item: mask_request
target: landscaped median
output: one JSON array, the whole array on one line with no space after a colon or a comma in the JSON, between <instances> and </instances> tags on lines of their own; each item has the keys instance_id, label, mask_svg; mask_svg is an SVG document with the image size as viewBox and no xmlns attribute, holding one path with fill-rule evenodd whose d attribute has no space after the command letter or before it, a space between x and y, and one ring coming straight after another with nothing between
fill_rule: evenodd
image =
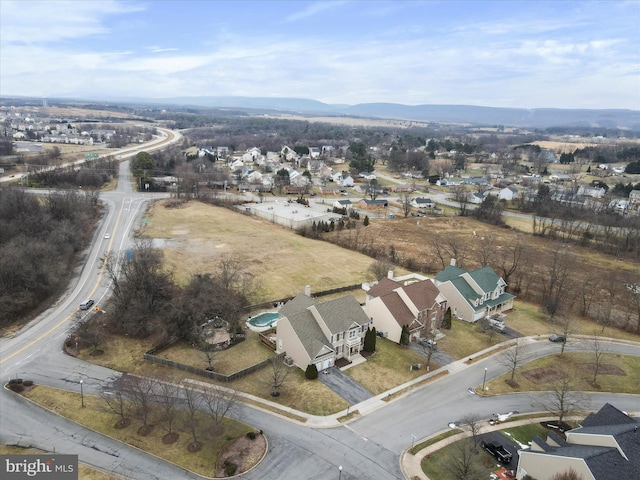
<instances>
[{"instance_id":1,"label":"landscaped median","mask_svg":"<svg viewBox=\"0 0 640 480\"><path fill-rule=\"evenodd\" d=\"M6 387L30 401L50 411L97 432L161 458L195 474L210 478L223 478L246 472L256 466L265 456L267 449L267 440L262 433L245 424L226 418L214 425L208 415L195 411L192 417L187 410L177 410L173 425L173 435L169 435L166 428L160 427L162 414L158 411L153 412L158 425L149 425L145 429L139 419L122 422L106 407L104 398L38 385L32 385L27 381L27 386L20 388L14 383ZM196 443L199 448L193 448Z\"/></svg>"}]
</instances>

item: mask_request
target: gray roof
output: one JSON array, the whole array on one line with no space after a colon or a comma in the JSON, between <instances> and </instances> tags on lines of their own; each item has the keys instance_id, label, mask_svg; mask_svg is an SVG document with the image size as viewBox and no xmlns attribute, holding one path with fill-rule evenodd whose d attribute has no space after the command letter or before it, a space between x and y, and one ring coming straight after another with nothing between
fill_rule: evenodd
<instances>
[{"instance_id":1,"label":"gray roof","mask_svg":"<svg viewBox=\"0 0 640 480\"><path fill-rule=\"evenodd\" d=\"M311 359L316 358L323 348L327 348L333 352L333 347L320 328L316 320L308 309L295 313L287 317L294 331Z\"/></svg>"},{"instance_id":2,"label":"gray roof","mask_svg":"<svg viewBox=\"0 0 640 480\"><path fill-rule=\"evenodd\" d=\"M629 417L621 411L607 403L597 413L593 413L586 417L582 426L567 432L568 438L572 443L558 442L561 446L555 447L537 438L534 441L543 448L544 452L534 452L539 454L565 457L582 458L585 462L596 480L623 479L636 479L640 477L640 420ZM580 434L597 435L603 437L613 437L619 448L604 446L584 445L577 443L581 440ZM624 456L619 452L623 452Z\"/></svg>"},{"instance_id":3,"label":"gray roof","mask_svg":"<svg viewBox=\"0 0 640 480\"><path fill-rule=\"evenodd\" d=\"M316 305L316 309L322 318L332 334L347 331L354 323L362 326L368 324L370 321L360 304L352 295L342 297Z\"/></svg>"},{"instance_id":4,"label":"gray roof","mask_svg":"<svg viewBox=\"0 0 640 480\"><path fill-rule=\"evenodd\" d=\"M309 306L315 305L319 303L318 301L301 293L289 301L281 308L279 312L280 316L285 317L289 317L293 314L302 311L306 310Z\"/></svg>"}]
</instances>

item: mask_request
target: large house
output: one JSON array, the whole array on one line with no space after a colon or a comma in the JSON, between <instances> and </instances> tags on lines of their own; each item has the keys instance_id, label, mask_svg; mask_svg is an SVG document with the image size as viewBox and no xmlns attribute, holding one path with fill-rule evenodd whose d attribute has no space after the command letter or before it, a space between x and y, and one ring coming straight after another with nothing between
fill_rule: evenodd
<instances>
[{"instance_id":1,"label":"large house","mask_svg":"<svg viewBox=\"0 0 640 480\"><path fill-rule=\"evenodd\" d=\"M365 309L366 313L373 321L373 325L379 333L394 342L399 343L403 327L409 328L409 341L416 341L441 325L448 304L432 280L428 279L404 285L390 278L384 278L374 285L367 291Z\"/></svg>"},{"instance_id":2,"label":"large house","mask_svg":"<svg viewBox=\"0 0 640 480\"><path fill-rule=\"evenodd\" d=\"M336 361L343 358L348 362L359 359L365 336L371 322L354 296L347 296L321 303L307 295L299 294L280 309L276 333L276 353L286 352L295 365L304 370L311 364L315 364L319 372L320 371L335 365Z\"/></svg>"},{"instance_id":3,"label":"large house","mask_svg":"<svg viewBox=\"0 0 640 480\"><path fill-rule=\"evenodd\" d=\"M588 414L580 427L566 432L566 440L554 432L549 432L546 441L536 436L532 441L530 449L520 451L516 478L521 480L527 475L538 480L549 480L558 474L572 470L582 479L599 480L640 478L640 421L630 417L607 402L597 413Z\"/></svg>"},{"instance_id":4,"label":"large house","mask_svg":"<svg viewBox=\"0 0 640 480\"><path fill-rule=\"evenodd\" d=\"M515 296L506 292L506 282L488 266L472 271L467 271L454 265L456 259L452 259L451 264L437 274L435 278L436 285L448 302L454 316L468 322L475 322L487 316L506 312L512 309Z\"/></svg>"}]
</instances>

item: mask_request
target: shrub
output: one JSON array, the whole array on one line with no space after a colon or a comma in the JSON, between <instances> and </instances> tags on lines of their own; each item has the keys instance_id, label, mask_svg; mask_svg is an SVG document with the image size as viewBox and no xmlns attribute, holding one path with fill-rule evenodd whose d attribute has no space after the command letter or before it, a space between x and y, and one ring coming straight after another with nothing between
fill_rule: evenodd
<instances>
[{"instance_id":1,"label":"shrub","mask_svg":"<svg viewBox=\"0 0 640 480\"><path fill-rule=\"evenodd\" d=\"M255 440L256 436L255 432L251 431L249 431L248 433L247 431L246 437L250 439L251 440Z\"/></svg>"},{"instance_id":2,"label":"shrub","mask_svg":"<svg viewBox=\"0 0 640 480\"><path fill-rule=\"evenodd\" d=\"M25 380L23 383L24 386L27 387L31 386L33 385L33 381L29 380Z\"/></svg>"},{"instance_id":3,"label":"shrub","mask_svg":"<svg viewBox=\"0 0 640 480\"><path fill-rule=\"evenodd\" d=\"M305 372L305 378L309 380L313 380L318 378L318 372L317 368L315 364L309 364Z\"/></svg>"},{"instance_id":4,"label":"shrub","mask_svg":"<svg viewBox=\"0 0 640 480\"><path fill-rule=\"evenodd\" d=\"M228 476L233 476L235 473L237 469L237 465L229 462L225 468L225 475Z\"/></svg>"},{"instance_id":5,"label":"shrub","mask_svg":"<svg viewBox=\"0 0 640 480\"><path fill-rule=\"evenodd\" d=\"M24 389L25 388L23 384L21 383L14 383L9 385L9 389L17 393L22 392Z\"/></svg>"}]
</instances>

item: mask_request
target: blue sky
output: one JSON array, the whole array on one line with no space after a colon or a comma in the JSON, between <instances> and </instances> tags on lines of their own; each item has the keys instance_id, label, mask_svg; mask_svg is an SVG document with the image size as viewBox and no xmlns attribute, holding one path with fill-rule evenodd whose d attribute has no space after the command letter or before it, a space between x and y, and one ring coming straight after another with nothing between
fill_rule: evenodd
<instances>
[{"instance_id":1,"label":"blue sky","mask_svg":"<svg viewBox=\"0 0 640 480\"><path fill-rule=\"evenodd\" d=\"M0 0L0 94L80 98L209 96L244 96L308 98L330 103L394 102L408 104L457 104L533 108L624 108L640 110L640 1L471 1L293 1L78 1Z\"/></svg>"}]
</instances>

